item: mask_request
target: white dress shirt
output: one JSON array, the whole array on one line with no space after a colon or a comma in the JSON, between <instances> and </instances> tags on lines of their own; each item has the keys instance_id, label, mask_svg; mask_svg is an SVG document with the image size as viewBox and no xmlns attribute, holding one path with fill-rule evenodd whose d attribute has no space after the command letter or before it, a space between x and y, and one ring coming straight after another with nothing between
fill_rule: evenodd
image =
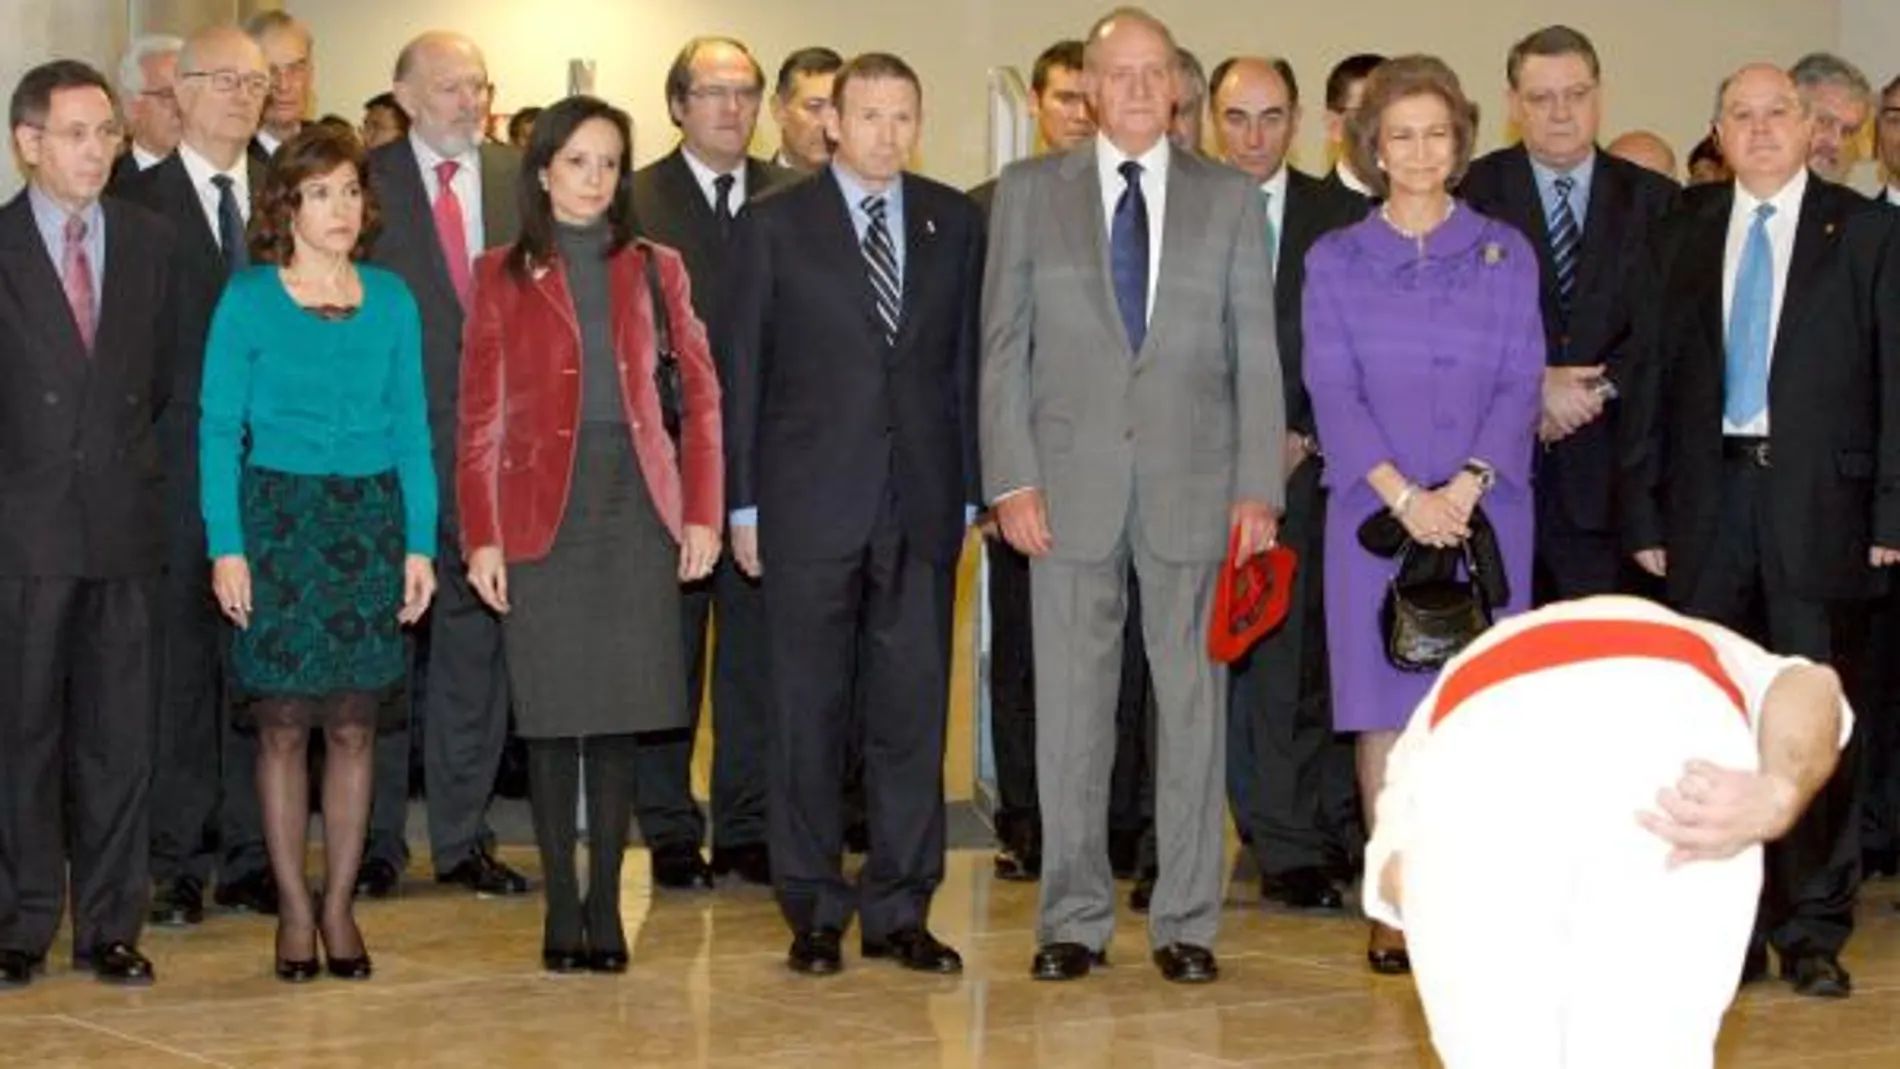
<instances>
[{"instance_id":1,"label":"white dress shirt","mask_svg":"<svg viewBox=\"0 0 1900 1069\"><path fill-rule=\"evenodd\" d=\"M1266 198L1265 208L1274 238L1274 272L1277 277L1285 233L1284 223L1287 194L1289 183L1287 166L1283 164L1273 176L1258 187Z\"/></svg>"},{"instance_id":2,"label":"white dress shirt","mask_svg":"<svg viewBox=\"0 0 1900 1069\"><path fill-rule=\"evenodd\" d=\"M220 170L188 144L180 142L178 152L194 190L198 195L214 244L219 240L219 214L220 192L212 178L221 174L232 178L232 190L241 216L248 222L251 212L251 194L246 153L240 151L234 165L228 170Z\"/></svg>"},{"instance_id":3,"label":"white dress shirt","mask_svg":"<svg viewBox=\"0 0 1900 1069\"><path fill-rule=\"evenodd\" d=\"M472 147L453 158L459 165L450 183L458 198L462 211L466 247L471 263L486 248L483 212L481 164L479 148ZM428 202L432 208L442 191L436 168L439 163L449 160L412 131L409 139L419 166Z\"/></svg>"},{"instance_id":4,"label":"white dress shirt","mask_svg":"<svg viewBox=\"0 0 1900 1069\"><path fill-rule=\"evenodd\" d=\"M1115 208L1127 184L1120 173L1120 164L1131 159L1141 165L1141 187L1146 206L1149 246L1146 311L1147 321L1152 321L1159 276L1161 272L1168 171L1171 160L1171 144L1165 136L1140 157L1130 157L1112 144L1105 136L1098 133L1096 154L1108 239L1112 243Z\"/></svg>"},{"instance_id":5,"label":"white dress shirt","mask_svg":"<svg viewBox=\"0 0 1900 1069\"><path fill-rule=\"evenodd\" d=\"M721 174L697 158L689 149L682 145L681 154L706 198L708 205L717 212L718 192L715 183ZM735 216L747 200L746 168L743 163L729 173L733 180L729 202L729 209Z\"/></svg>"},{"instance_id":6,"label":"white dress shirt","mask_svg":"<svg viewBox=\"0 0 1900 1069\"><path fill-rule=\"evenodd\" d=\"M1900 185L1889 185L1883 192L1884 199L1887 204L1894 207L1900 208Z\"/></svg>"},{"instance_id":7,"label":"white dress shirt","mask_svg":"<svg viewBox=\"0 0 1900 1069\"><path fill-rule=\"evenodd\" d=\"M1765 199L1755 197L1737 182L1727 234L1723 266L1722 303L1724 340L1727 336L1738 272L1757 208L1765 203L1774 205L1776 212L1765 224L1773 261L1773 279L1768 346L1768 371L1772 369L1773 356L1802 202L1808 183L1808 172L1804 168L1776 193ZM1769 411L1767 407L1746 425L1736 425L1724 419L1724 435L1765 436L1769 434Z\"/></svg>"},{"instance_id":8,"label":"white dress shirt","mask_svg":"<svg viewBox=\"0 0 1900 1069\"><path fill-rule=\"evenodd\" d=\"M1372 190L1357 176L1343 158L1336 163L1334 170L1340 181L1347 188L1369 199L1374 197Z\"/></svg>"},{"instance_id":9,"label":"white dress shirt","mask_svg":"<svg viewBox=\"0 0 1900 1069\"><path fill-rule=\"evenodd\" d=\"M163 156L150 153L135 141L130 149L136 167L141 171L147 170L163 160Z\"/></svg>"}]
</instances>

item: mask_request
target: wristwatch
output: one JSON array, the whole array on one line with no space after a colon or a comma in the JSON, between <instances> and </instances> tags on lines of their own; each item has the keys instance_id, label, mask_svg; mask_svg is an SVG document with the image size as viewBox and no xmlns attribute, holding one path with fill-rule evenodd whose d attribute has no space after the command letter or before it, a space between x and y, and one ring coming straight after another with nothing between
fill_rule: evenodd
<instances>
[{"instance_id":1,"label":"wristwatch","mask_svg":"<svg viewBox=\"0 0 1900 1069\"><path fill-rule=\"evenodd\" d=\"M1489 491L1495 484L1497 477L1495 468L1491 464L1475 458L1467 460L1461 471L1472 475L1477 481L1481 491Z\"/></svg>"}]
</instances>

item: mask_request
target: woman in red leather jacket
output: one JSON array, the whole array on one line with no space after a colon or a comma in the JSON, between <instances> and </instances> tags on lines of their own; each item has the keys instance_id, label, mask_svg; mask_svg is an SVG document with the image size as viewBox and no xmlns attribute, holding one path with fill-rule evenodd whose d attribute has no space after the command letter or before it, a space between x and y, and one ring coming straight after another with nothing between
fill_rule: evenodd
<instances>
[{"instance_id":1,"label":"woman in red leather jacket","mask_svg":"<svg viewBox=\"0 0 1900 1069\"><path fill-rule=\"evenodd\" d=\"M683 261L670 249L634 240L630 190L631 126L626 114L595 98L574 96L539 116L521 170L521 238L477 260L465 338L457 458L458 509L471 586L502 619L518 731L527 740L534 820L545 876L544 966L553 971L623 972L629 960L619 912L619 872L631 810L635 733L688 725L678 584L707 576L718 556L724 503L719 390L704 331L693 311ZM669 334L680 380L677 443L669 433L656 380L660 338ZM575 871L576 810L584 763L590 869L584 901Z\"/></svg>"}]
</instances>

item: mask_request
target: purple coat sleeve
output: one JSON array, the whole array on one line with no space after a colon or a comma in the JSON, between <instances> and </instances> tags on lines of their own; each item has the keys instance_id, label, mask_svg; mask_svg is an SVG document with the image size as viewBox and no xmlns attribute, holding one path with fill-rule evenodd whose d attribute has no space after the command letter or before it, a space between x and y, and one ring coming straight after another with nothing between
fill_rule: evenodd
<instances>
[{"instance_id":1,"label":"purple coat sleeve","mask_svg":"<svg viewBox=\"0 0 1900 1069\"><path fill-rule=\"evenodd\" d=\"M1355 481L1365 479L1374 467L1396 456L1367 402L1362 368L1347 328L1348 295L1343 293L1348 277L1345 270L1343 240L1337 233L1317 243L1309 253L1302 302L1304 334L1303 375L1311 400L1319 436L1327 457L1326 482L1332 489L1345 489Z\"/></svg>"},{"instance_id":2,"label":"purple coat sleeve","mask_svg":"<svg viewBox=\"0 0 1900 1069\"><path fill-rule=\"evenodd\" d=\"M1529 494L1536 425L1542 413L1542 390L1547 344L1540 303L1538 260L1525 239L1514 231L1498 227L1507 233L1506 253L1517 266L1498 295L1502 353L1489 407L1481 419L1474 445L1474 456L1493 465L1501 481Z\"/></svg>"}]
</instances>

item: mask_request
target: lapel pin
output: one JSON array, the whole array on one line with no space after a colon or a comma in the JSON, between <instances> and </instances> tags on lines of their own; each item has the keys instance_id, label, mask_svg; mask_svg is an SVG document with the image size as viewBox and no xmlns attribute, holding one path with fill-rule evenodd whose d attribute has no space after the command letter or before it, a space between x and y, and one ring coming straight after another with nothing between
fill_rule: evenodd
<instances>
[{"instance_id":1,"label":"lapel pin","mask_svg":"<svg viewBox=\"0 0 1900 1069\"><path fill-rule=\"evenodd\" d=\"M926 218L924 222L925 232L927 236L935 236L936 230L934 220Z\"/></svg>"},{"instance_id":2,"label":"lapel pin","mask_svg":"<svg viewBox=\"0 0 1900 1069\"><path fill-rule=\"evenodd\" d=\"M1486 242L1483 251L1483 259L1486 265L1497 265L1505 259L1505 253L1503 248L1498 242Z\"/></svg>"},{"instance_id":3,"label":"lapel pin","mask_svg":"<svg viewBox=\"0 0 1900 1069\"><path fill-rule=\"evenodd\" d=\"M1824 227L1824 234L1832 236L1836 230L1836 224L1833 222L1827 222Z\"/></svg>"}]
</instances>

